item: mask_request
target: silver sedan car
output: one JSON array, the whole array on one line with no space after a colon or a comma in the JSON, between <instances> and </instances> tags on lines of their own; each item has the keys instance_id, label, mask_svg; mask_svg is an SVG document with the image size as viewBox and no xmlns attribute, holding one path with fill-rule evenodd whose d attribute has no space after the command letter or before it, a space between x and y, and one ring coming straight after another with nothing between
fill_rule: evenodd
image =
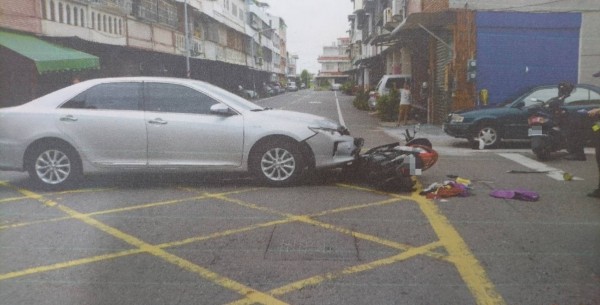
<instances>
[{"instance_id":1,"label":"silver sedan car","mask_svg":"<svg viewBox=\"0 0 600 305\"><path fill-rule=\"evenodd\" d=\"M97 171L249 171L261 181L274 186L284 186L295 182L307 171L322 168L341 167L354 162L363 142L350 136L346 128L326 118L302 113L263 108L227 91L204 82L186 79L142 77L94 79L69 86L19 106L0 109L0 170L27 171L32 179L42 187L49 189L63 188L79 180L85 172Z\"/></svg>"}]
</instances>

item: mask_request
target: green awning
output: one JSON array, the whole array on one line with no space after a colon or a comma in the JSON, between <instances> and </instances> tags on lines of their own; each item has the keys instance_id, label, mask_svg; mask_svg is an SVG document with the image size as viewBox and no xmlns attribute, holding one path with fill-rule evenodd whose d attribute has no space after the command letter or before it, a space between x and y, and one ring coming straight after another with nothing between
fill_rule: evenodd
<instances>
[{"instance_id":1,"label":"green awning","mask_svg":"<svg viewBox=\"0 0 600 305\"><path fill-rule=\"evenodd\" d=\"M99 57L69 48L64 47L47 42L33 36L0 31L0 45L1 45L25 57L31 59L35 64L39 74L51 72L76 71L90 69L98 69L100 66Z\"/></svg>"}]
</instances>

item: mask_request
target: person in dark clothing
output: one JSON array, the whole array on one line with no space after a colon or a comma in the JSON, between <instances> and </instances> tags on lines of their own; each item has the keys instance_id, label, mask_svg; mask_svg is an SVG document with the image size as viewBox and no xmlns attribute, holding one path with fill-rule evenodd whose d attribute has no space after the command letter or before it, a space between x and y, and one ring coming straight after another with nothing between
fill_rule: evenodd
<instances>
[{"instance_id":1,"label":"person in dark clothing","mask_svg":"<svg viewBox=\"0 0 600 305\"><path fill-rule=\"evenodd\" d=\"M588 135L589 123L585 116L582 119L582 114L573 112L574 113L568 113L564 116L562 124L560 125L565 126L565 132L567 147L569 154L563 157L563 159L577 161L586 161L584 150Z\"/></svg>"},{"instance_id":2,"label":"person in dark clothing","mask_svg":"<svg viewBox=\"0 0 600 305\"><path fill-rule=\"evenodd\" d=\"M593 143L595 150L595 155L596 163L598 168L599 180L597 189L592 192L588 194L589 197L600 198L600 123L596 123L593 128L592 128L594 132ZM589 117L599 119L600 117L600 108L596 108L587 112Z\"/></svg>"},{"instance_id":3,"label":"person in dark clothing","mask_svg":"<svg viewBox=\"0 0 600 305\"><path fill-rule=\"evenodd\" d=\"M597 121L592 128L594 134L593 139L593 145L595 149L595 157L598 170L599 179L598 186L595 190L588 194L589 197L600 198L600 118L600 108L595 108L587 112L588 117L596 119ZM595 77L600 77L600 71L592 75Z\"/></svg>"},{"instance_id":4,"label":"person in dark clothing","mask_svg":"<svg viewBox=\"0 0 600 305\"><path fill-rule=\"evenodd\" d=\"M582 120L580 113L570 112L563 113L561 108L564 104L566 98L568 98L576 86L568 82L562 82L558 84L558 96L548 101L551 108L554 109L555 113L562 113L557 115L555 119L559 120L559 124L563 130L566 138L566 143L569 154L562 158L568 160L581 161L585 161L586 157L584 152L584 148L586 141L586 133L581 131L586 129L586 120Z\"/></svg>"}]
</instances>

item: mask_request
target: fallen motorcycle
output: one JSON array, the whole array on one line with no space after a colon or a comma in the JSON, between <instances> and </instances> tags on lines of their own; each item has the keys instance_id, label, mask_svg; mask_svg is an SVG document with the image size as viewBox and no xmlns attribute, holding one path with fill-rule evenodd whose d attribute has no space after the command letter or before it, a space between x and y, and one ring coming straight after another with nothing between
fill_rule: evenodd
<instances>
[{"instance_id":1,"label":"fallen motorcycle","mask_svg":"<svg viewBox=\"0 0 600 305\"><path fill-rule=\"evenodd\" d=\"M413 178L431 167L437 162L438 156L437 152L432 148L432 144L427 138L414 138L420 125L417 125L411 134L407 128L405 132L406 145L402 145L398 142L388 144L375 147L364 153L360 154L356 162L348 169L359 181L367 183L376 188L388 191L408 192L412 191L416 182Z\"/></svg>"}]
</instances>

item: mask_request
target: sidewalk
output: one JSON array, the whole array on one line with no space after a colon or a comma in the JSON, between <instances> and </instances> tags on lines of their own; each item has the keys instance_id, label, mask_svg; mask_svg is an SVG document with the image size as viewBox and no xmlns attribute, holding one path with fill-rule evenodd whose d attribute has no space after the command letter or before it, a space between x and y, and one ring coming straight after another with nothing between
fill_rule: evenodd
<instances>
[{"instance_id":1,"label":"sidewalk","mask_svg":"<svg viewBox=\"0 0 600 305\"><path fill-rule=\"evenodd\" d=\"M451 146L450 144L458 140L446 134L443 130L441 125L425 124L420 124L416 133L416 137L421 138L427 138L436 146ZM402 126L397 127L395 122L379 122L379 126L389 135L399 140L402 144L405 139L405 131L408 130L412 134L413 131L416 125L414 124L410 124Z\"/></svg>"}]
</instances>

